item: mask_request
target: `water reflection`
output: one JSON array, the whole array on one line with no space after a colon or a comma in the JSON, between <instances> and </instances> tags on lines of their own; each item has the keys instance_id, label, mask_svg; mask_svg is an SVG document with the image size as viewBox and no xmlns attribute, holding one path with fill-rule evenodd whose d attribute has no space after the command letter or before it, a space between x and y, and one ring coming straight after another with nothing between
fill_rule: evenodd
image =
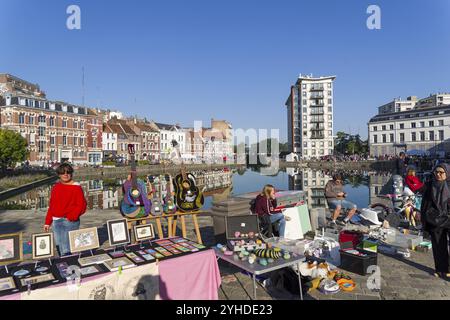
<instances>
[{"instance_id":1,"label":"water reflection","mask_svg":"<svg viewBox=\"0 0 450 320\"><path fill-rule=\"evenodd\" d=\"M87 202L87 206L88 210L99 209L118 209L122 198L122 185L126 179L105 179L103 180L98 180L78 181L83 188ZM196 182L201 191L202 189L205 197L219 196L220 197L228 197L232 190L232 181L233 171L226 169L221 170L201 171L193 172L196 178ZM29 191L4 201L0 203L0 209L35 210L46 210L48 207L52 185L46 185ZM163 175L160 178L161 183L158 187L161 191L161 196L165 197L167 190L167 184ZM145 177L138 177L141 178L145 180Z\"/></svg>"},{"instance_id":2,"label":"water reflection","mask_svg":"<svg viewBox=\"0 0 450 320\"><path fill-rule=\"evenodd\" d=\"M261 190L265 184L273 184L277 189L288 190L300 190L306 193L309 208L323 208L327 206L325 196L325 185L332 177L332 172L319 170L294 168L287 168L286 171L280 171L276 176L263 176L256 170L247 169L246 171L229 170L225 169L221 170L201 171L194 172L199 188L203 190L205 197L205 210L211 206L212 201L221 201L232 195L239 194ZM380 201L377 195L389 192L391 174L382 172L350 171L340 171L344 176L346 184L344 188L348 195L348 199L356 204L360 209ZM98 209L118 209L122 198L122 185L125 178L115 179L91 180L80 182L85 193L89 210ZM47 210L52 185L46 185L32 190L0 203L0 209ZM165 178L161 176L161 194L164 198L167 191Z\"/></svg>"}]
</instances>

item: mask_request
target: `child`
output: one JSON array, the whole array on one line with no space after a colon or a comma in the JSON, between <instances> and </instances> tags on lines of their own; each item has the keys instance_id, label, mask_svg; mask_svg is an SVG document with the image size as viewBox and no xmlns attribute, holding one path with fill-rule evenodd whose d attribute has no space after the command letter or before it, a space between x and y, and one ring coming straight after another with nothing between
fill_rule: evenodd
<instances>
[{"instance_id":1,"label":"child","mask_svg":"<svg viewBox=\"0 0 450 320\"><path fill-rule=\"evenodd\" d=\"M60 180L53 187L51 191L50 202L44 226L44 231L48 233L52 225L56 245L59 247L60 255L62 256L70 254L69 237L68 232L79 229L80 223L80 216L85 213L87 204L81 186L72 179L73 173L73 169L70 164L64 163L59 166L56 170Z\"/></svg>"},{"instance_id":2,"label":"child","mask_svg":"<svg viewBox=\"0 0 450 320\"><path fill-rule=\"evenodd\" d=\"M416 172L414 168L409 168L407 172L407 175L405 179L406 184L411 191L415 193L420 189L423 187L423 183L420 180L415 174L416 174Z\"/></svg>"}]
</instances>

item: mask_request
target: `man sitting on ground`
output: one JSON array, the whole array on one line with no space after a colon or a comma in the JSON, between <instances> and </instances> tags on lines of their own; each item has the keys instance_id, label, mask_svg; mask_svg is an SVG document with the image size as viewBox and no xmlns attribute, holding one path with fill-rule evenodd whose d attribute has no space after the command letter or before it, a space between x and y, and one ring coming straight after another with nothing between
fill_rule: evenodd
<instances>
[{"instance_id":1,"label":"man sitting on ground","mask_svg":"<svg viewBox=\"0 0 450 320\"><path fill-rule=\"evenodd\" d=\"M334 210L331 223L333 227L337 224L344 226L348 223L354 214L356 213L357 207L355 204L345 199L347 195L343 190L343 180L341 174L334 174L333 179L328 182L325 187L325 195L330 209ZM342 208L349 209L348 215L343 222L337 220L340 214Z\"/></svg>"}]
</instances>

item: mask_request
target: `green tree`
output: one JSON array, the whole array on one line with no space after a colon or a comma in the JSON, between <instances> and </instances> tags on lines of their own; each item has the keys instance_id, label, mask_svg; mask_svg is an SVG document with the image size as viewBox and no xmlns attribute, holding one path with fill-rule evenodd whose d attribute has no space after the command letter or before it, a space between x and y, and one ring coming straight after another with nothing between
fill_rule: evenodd
<instances>
[{"instance_id":1,"label":"green tree","mask_svg":"<svg viewBox=\"0 0 450 320\"><path fill-rule=\"evenodd\" d=\"M3 171L9 167L15 166L17 162L21 162L25 160L28 154L27 145L26 139L22 137L19 133L10 130L0 129L0 169Z\"/></svg>"}]
</instances>

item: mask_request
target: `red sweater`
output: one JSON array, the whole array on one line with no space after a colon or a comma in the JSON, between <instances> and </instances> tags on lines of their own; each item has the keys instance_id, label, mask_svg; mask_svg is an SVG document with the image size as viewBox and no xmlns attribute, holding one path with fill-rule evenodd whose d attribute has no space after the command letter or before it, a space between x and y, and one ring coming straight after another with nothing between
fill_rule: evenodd
<instances>
[{"instance_id":1,"label":"red sweater","mask_svg":"<svg viewBox=\"0 0 450 320\"><path fill-rule=\"evenodd\" d=\"M76 184L70 185L66 185L58 182L53 187L51 191L50 202L45 222L46 225L51 225L53 221L53 217L61 218L65 218L70 221L78 221L80 216L85 213L87 206L83 191L80 185Z\"/></svg>"},{"instance_id":2,"label":"red sweater","mask_svg":"<svg viewBox=\"0 0 450 320\"><path fill-rule=\"evenodd\" d=\"M407 176L405 179L406 184L413 193L414 191L414 193L421 188L422 188L423 184L417 176Z\"/></svg>"}]
</instances>

